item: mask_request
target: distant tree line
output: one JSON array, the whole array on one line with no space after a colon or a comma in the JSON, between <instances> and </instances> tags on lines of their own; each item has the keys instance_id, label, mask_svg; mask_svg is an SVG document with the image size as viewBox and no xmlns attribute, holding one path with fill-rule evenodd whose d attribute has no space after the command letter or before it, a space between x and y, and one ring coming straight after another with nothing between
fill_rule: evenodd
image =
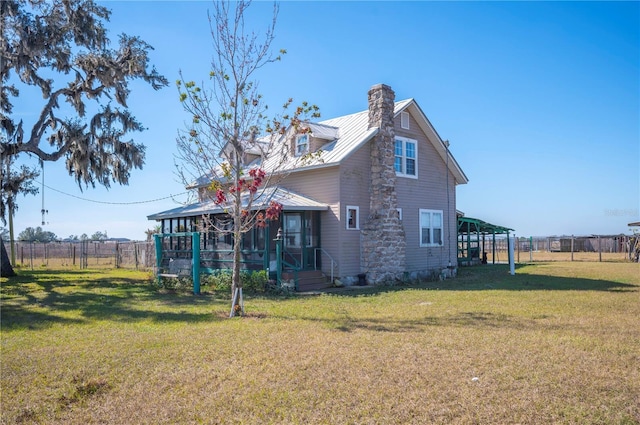
<instances>
[{"instance_id":1,"label":"distant tree line","mask_svg":"<svg viewBox=\"0 0 640 425\"><path fill-rule=\"evenodd\" d=\"M85 233L79 236L77 235L70 235L66 238L60 238L53 232L44 230L39 226L35 228L28 227L18 235L17 240L29 242L43 242L41 243L60 241L103 241L109 239L106 231L98 231L89 236ZM3 240L8 238L9 230L0 226L0 234Z\"/></svg>"}]
</instances>

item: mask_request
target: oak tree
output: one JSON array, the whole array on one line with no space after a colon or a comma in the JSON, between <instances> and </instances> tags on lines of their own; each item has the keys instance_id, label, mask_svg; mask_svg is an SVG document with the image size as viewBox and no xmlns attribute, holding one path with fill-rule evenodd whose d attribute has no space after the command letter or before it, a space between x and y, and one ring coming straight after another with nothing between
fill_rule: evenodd
<instances>
[{"instance_id":1,"label":"oak tree","mask_svg":"<svg viewBox=\"0 0 640 425\"><path fill-rule=\"evenodd\" d=\"M43 161L64 160L66 168L81 188L99 184L109 188L111 183L128 184L131 169L143 167L145 147L127 136L132 132L142 131L144 127L127 108L131 80L143 80L157 90L169 83L149 63L149 53L152 47L138 37L120 34L116 48L111 48L105 23L109 21L111 11L91 0L2 0L0 4L1 33L0 44L0 177L2 181L3 195L0 200L0 212L3 218L14 211L16 195L28 186L27 182L34 177L34 172L28 169L10 170L18 155L29 154ZM13 114L14 103L33 90L40 92L42 105L32 122L27 122L28 115L20 119ZM29 109L36 100L34 96L29 96Z\"/></svg>"}]
</instances>

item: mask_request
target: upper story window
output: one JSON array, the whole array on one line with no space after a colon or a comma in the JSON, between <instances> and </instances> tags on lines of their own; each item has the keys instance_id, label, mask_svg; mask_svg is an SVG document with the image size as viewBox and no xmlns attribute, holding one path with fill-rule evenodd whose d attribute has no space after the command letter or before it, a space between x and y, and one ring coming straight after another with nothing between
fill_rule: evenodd
<instances>
[{"instance_id":1,"label":"upper story window","mask_svg":"<svg viewBox=\"0 0 640 425\"><path fill-rule=\"evenodd\" d=\"M410 129L409 113L405 112L401 112L400 116L401 118L401 128L404 129Z\"/></svg>"},{"instance_id":2,"label":"upper story window","mask_svg":"<svg viewBox=\"0 0 640 425\"><path fill-rule=\"evenodd\" d=\"M400 137L396 137L395 140L395 163L394 163L396 175L407 177L417 178L417 142L416 140Z\"/></svg>"},{"instance_id":3,"label":"upper story window","mask_svg":"<svg viewBox=\"0 0 640 425\"><path fill-rule=\"evenodd\" d=\"M309 150L309 135L307 134L301 134L303 135L298 135L296 136L295 147L295 154L296 156L300 156L306 154Z\"/></svg>"},{"instance_id":4,"label":"upper story window","mask_svg":"<svg viewBox=\"0 0 640 425\"><path fill-rule=\"evenodd\" d=\"M420 247L437 246L443 246L443 212L440 210L436 210L420 209Z\"/></svg>"}]
</instances>

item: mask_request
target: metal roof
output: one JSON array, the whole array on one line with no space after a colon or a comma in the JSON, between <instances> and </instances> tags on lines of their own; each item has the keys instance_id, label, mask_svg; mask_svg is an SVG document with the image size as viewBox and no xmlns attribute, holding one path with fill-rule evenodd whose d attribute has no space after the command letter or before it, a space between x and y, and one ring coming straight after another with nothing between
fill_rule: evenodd
<instances>
[{"instance_id":1,"label":"metal roof","mask_svg":"<svg viewBox=\"0 0 640 425\"><path fill-rule=\"evenodd\" d=\"M320 137L328 140L330 135L335 135L335 139L322 147L319 155L314 155L310 158L290 157L282 163L282 157L275 156L268 158L263 162L262 167L265 171L274 170L281 170L285 172L299 172L311 169L329 167L338 165L371 139L380 130L376 127L369 128L369 111L365 110L360 112L309 124L313 134L318 133ZM394 102L394 115L398 116L401 112L408 110L413 114L420 127L441 157L446 162L448 155L450 169L453 174L457 184L467 184L468 179L451 153L448 147L435 130L414 99L407 99L402 101Z\"/></svg>"},{"instance_id":2,"label":"metal roof","mask_svg":"<svg viewBox=\"0 0 640 425\"><path fill-rule=\"evenodd\" d=\"M507 234L511 231L515 231L513 229L502 226L492 224L479 219L468 217L463 216L458 218L458 233L464 232L469 233L496 234Z\"/></svg>"},{"instance_id":3,"label":"metal roof","mask_svg":"<svg viewBox=\"0 0 640 425\"><path fill-rule=\"evenodd\" d=\"M252 210L257 210L265 208L272 201L280 203L283 207L283 211L307 211L312 210L319 211L328 210L328 204L321 203L286 189L279 187L272 188L267 188L253 201ZM156 220L197 216L209 214L221 214L225 212L224 206L219 205L212 201L205 201L192 204L157 213L147 216L148 220ZM243 195L242 201L242 205L246 206L248 202L248 193Z\"/></svg>"}]
</instances>

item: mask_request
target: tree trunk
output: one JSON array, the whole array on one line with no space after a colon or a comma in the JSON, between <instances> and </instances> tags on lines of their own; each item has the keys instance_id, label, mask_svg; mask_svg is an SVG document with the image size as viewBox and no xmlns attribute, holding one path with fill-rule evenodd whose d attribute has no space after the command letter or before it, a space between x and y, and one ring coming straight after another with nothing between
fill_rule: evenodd
<instances>
[{"instance_id":1,"label":"tree trunk","mask_svg":"<svg viewBox=\"0 0 640 425\"><path fill-rule=\"evenodd\" d=\"M3 239L0 239L1 245L1 252L0 265L1 267L0 276L4 277L8 277L17 276L13 269L6 250Z\"/></svg>"},{"instance_id":2,"label":"tree trunk","mask_svg":"<svg viewBox=\"0 0 640 425\"><path fill-rule=\"evenodd\" d=\"M240 278L241 262L242 226L242 203L241 190L237 190L234 194L233 225L233 256L232 289L232 316L244 314L240 293L242 288L242 283ZM238 182L240 178L241 164L236 160L235 169L235 186L238 187ZM236 150L236 159L240 156Z\"/></svg>"},{"instance_id":3,"label":"tree trunk","mask_svg":"<svg viewBox=\"0 0 640 425\"><path fill-rule=\"evenodd\" d=\"M232 283L232 316L239 315L243 315L244 311L242 310L241 299L238 292L242 290L242 283L240 278L241 264L241 246L242 234L238 231L234 236L233 262Z\"/></svg>"}]
</instances>

